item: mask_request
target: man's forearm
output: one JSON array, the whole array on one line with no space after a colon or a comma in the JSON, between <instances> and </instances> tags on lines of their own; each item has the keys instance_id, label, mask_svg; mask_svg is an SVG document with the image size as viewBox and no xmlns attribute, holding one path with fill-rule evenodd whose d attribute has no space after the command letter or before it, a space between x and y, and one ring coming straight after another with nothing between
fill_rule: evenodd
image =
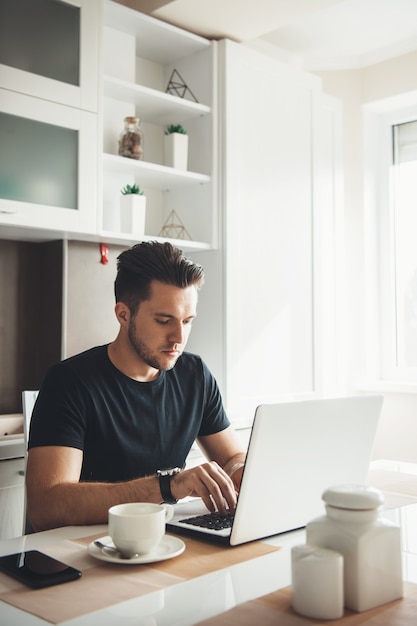
<instances>
[{"instance_id":1,"label":"man's forearm","mask_svg":"<svg viewBox=\"0 0 417 626\"><path fill-rule=\"evenodd\" d=\"M232 457L224 464L223 468L226 473L231 477L236 471L244 466L245 462L246 454L244 453L238 453Z\"/></svg>"},{"instance_id":2,"label":"man's forearm","mask_svg":"<svg viewBox=\"0 0 417 626\"><path fill-rule=\"evenodd\" d=\"M161 502L161 496L158 477L151 476L120 483L106 483L72 482L57 484L42 491L36 490L32 497L28 493L28 515L34 530L38 531L68 525L89 525L107 523L108 519L108 509L116 504L136 501Z\"/></svg>"}]
</instances>

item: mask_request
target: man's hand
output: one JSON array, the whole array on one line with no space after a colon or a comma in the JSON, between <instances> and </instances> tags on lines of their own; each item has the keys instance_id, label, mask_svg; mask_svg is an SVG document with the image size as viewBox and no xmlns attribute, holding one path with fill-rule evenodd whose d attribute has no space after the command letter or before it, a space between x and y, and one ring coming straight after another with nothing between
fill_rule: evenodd
<instances>
[{"instance_id":1,"label":"man's hand","mask_svg":"<svg viewBox=\"0 0 417 626\"><path fill-rule=\"evenodd\" d=\"M171 481L171 491L174 498L181 499L188 496L201 497L208 510L212 512L217 509L220 513L226 513L226 510L235 511L237 497L234 483L225 471L215 462L212 461L203 464L191 469L182 471L174 476Z\"/></svg>"}]
</instances>

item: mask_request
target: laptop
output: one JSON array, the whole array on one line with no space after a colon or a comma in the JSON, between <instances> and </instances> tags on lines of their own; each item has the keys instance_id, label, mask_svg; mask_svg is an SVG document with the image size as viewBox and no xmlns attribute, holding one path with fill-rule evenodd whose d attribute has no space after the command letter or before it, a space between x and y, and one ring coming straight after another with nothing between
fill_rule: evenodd
<instances>
[{"instance_id":1,"label":"laptop","mask_svg":"<svg viewBox=\"0 0 417 626\"><path fill-rule=\"evenodd\" d=\"M236 509L229 528L219 530L215 527L200 527L201 515L205 516L208 512L201 499L194 499L176 505L174 516L166 526L169 531L211 541L217 541L234 546L304 527L312 519L326 512L321 495L328 487L341 484L366 484L373 445L383 401L383 396L356 396L342 398L260 405L256 410Z\"/></svg>"}]
</instances>

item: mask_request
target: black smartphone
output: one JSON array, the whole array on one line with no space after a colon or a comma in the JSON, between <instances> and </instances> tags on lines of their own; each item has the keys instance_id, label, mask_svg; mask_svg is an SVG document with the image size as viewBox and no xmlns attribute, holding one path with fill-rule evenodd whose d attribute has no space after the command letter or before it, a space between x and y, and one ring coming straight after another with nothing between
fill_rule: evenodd
<instances>
[{"instance_id":1,"label":"black smartphone","mask_svg":"<svg viewBox=\"0 0 417 626\"><path fill-rule=\"evenodd\" d=\"M30 587L37 589L68 582L79 579L82 574L80 571L36 550L24 552L0 557L0 570Z\"/></svg>"}]
</instances>

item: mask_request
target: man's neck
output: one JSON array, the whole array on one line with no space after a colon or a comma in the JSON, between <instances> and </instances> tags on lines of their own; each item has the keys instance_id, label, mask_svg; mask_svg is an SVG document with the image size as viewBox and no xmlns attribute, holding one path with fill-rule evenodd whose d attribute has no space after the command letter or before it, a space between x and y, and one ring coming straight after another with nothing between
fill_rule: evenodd
<instances>
[{"instance_id":1,"label":"man's neck","mask_svg":"<svg viewBox=\"0 0 417 626\"><path fill-rule=\"evenodd\" d=\"M120 371L127 376L139 382L150 382L157 379L160 375L160 371L151 367L146 363L141 361L133 350L130 350L121 345L121 341L118 337L114 342L110 343L107 350L108 356L113 365Z\"/></svg>"}]
</instances>

